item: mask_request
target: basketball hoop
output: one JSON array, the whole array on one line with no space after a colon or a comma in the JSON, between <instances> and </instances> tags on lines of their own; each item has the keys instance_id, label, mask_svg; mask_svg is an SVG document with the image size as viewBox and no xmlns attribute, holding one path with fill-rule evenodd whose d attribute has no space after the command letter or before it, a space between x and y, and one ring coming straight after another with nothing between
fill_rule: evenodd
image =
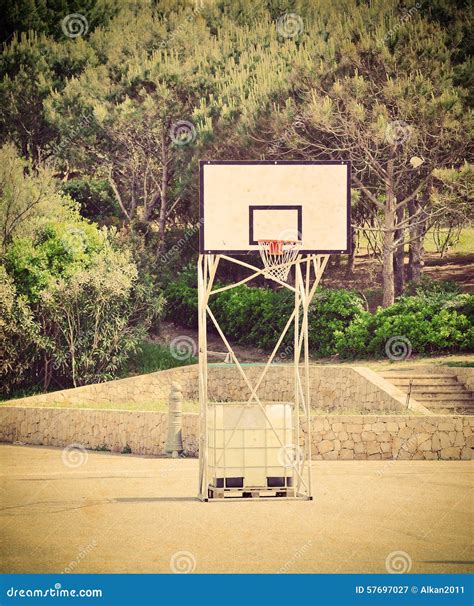
<instances>
[{"instance_id":1,"label":"basketball hoop","mask_svg":"<svg viewBox=\"0 0 474 606\"><path fill-rule=\"evenodd\" d=\"M258 240L259 251L266 270L263 275L267 278L275 278L282 281L286 280L288 276L291 264L296 258L301 248L302 242L294 240Z\"/></svg>"}]
</instances>

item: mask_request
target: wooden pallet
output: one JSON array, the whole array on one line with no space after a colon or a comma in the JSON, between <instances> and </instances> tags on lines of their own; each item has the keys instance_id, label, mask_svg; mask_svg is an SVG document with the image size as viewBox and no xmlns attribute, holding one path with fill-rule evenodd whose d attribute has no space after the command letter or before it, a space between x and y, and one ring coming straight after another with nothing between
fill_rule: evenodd
<instances>
[{"instance_id":1,"label":"wooden pallet","mask_svg":"<svg viewBox=\"0 0 474 606\"><path fill-rule=\"evenodd\" d=\"M272 499L276 498L291 499L302 499L311 500L311 497L299 494L294 487L278 487L274 488L264 487L221 488L213 486L208 486L208 499L205 501L210 501L230 499Z\"/></svg>"}]
</instances>

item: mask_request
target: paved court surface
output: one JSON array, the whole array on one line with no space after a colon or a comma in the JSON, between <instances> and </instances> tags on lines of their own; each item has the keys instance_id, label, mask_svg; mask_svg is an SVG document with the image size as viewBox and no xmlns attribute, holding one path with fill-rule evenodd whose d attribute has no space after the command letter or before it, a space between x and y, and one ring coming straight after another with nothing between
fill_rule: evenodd
<instances>
[{"instance_id":1,"label":"paved court surface","mask_svg":"<svg viewBox=\"0 0 474 606\"><path fill-rule=\"evenodd\" d=\"M417 573L472 572L471 560L473 468L470 462L422 461L318 461L313 464L315 500L310 502L295 501L202 503L194 499L197 482L197 459L171 460L93 452L71 453L52 448L1 445L0 464L2 488L1 532L4 539L0 559L2 572L148 573L181 571L208 572L245 572L384 573L389 568Z\"/></svg>"}]
</instances>

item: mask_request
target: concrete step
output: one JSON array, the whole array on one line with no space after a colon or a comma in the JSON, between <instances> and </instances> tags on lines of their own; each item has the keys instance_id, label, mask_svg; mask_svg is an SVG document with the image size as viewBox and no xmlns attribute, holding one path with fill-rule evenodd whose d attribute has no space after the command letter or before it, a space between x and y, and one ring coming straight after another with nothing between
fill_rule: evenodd
<instances>
[{"instance_id":1,"label":"concrete step","mask_svg":"<svg viewBox=\"0 0 474 606\"><path fill-rule=\"evenodd\" d=\"M416 394L416 396L412 393L413 397L418 401L449 401L453 402L464 401L462 402L469 401L467 402L474 401L472 394L470 392L464 393L457 393L452 395L443 393L427 393L427 392Z\"/></svg>"},{"instance_id":2,"label":"concrete step","mask_svg":"<svg viewBox=\"0 0 474 606\"><path fill-rule=\"evenodd\" d=\"M430 403L430 406L443 405L447 403L452 404L458 404L464 406L470 406L474 405L474 398L465 398L451 397L449 398L441 396L440 398L433 398L422 396L417 395L414 399L419 402L426 402Z\"/></svg>"},{"instance_id":3,"label":"concrete step","mask_svg":"<svg viewBox=\"0 0 474 606\"><path fill-rule=\"evenodd\" d=\"M420 373L409 371L386 371L380 374L385 378L390 379L397 379L395 378L404 379L447 379L452 378L456 380L455 376L448 373Z\"/></svg>"},{"instance_id":4,"label":"concrete step","mask_svg":"<svg viewBox=\"0 0 474 606\"><path fill-rule=\"evenodd\" d=\"M442 385L444 386L421 386L413 384L411 389L411 393L426 393L449 394L473 394L462 385L458 384L450 386ZM408 392L408 387L404 390Z\"/></svg>"},{"instance_id":5,"label":"concrete step","mask_svg":"<svg viewBox=\"0 0 474 606\"><path fill-rule=\"evenodd\" d=\"M402 378L404 379L396 378L391 378L383 377L387 379L393 384L399 386L407 386L411 383L413 385L458 385L459 383L455 377L452 377L440 379L422 379Z\"/></svg>"},{"instance_id":6,"label":"concrete step","mask_svg":"<svg viewBox=\"0 0 474 606\"><path fill-rule=\"evenodd\" d=\"M454 406L445 405L441 407L435 407L431 405L425 405L432 413L437 414L473 414L474 408L467 408L460 406Z\"/></svg>"},{"instance_id":7,"label":"concrete step","mask_svg":"<svg viewBox=\"0 0 474 606\"><path fill-rule=\"evenodd\" d=\"M448 415L453 414L460 415L458 414L465 415L470 415L474 412L474 408L464 408L461 406L442 406L438 408L431 406L427 406L428 410L437 415Z\"/></svg>"}]
</instances>

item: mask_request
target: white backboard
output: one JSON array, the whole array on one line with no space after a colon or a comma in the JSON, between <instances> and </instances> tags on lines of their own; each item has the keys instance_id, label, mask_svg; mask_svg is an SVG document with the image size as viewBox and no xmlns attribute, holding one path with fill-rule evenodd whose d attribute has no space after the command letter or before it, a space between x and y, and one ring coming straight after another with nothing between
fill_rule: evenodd
<instances>
[{"instance_id":1,"label":"white backboard","mask_svg":"<svg viewBox=\"0 0 474 606\"><path fill-rule=\"evenodd\" d=\"M206 161L200 161L200 252L204 254L243 254L258 250L258 240L302 240L302 253L348 253L350 249L350 161L340 161L315 162L309 161Z\"/></svg>"}]
</instances>

